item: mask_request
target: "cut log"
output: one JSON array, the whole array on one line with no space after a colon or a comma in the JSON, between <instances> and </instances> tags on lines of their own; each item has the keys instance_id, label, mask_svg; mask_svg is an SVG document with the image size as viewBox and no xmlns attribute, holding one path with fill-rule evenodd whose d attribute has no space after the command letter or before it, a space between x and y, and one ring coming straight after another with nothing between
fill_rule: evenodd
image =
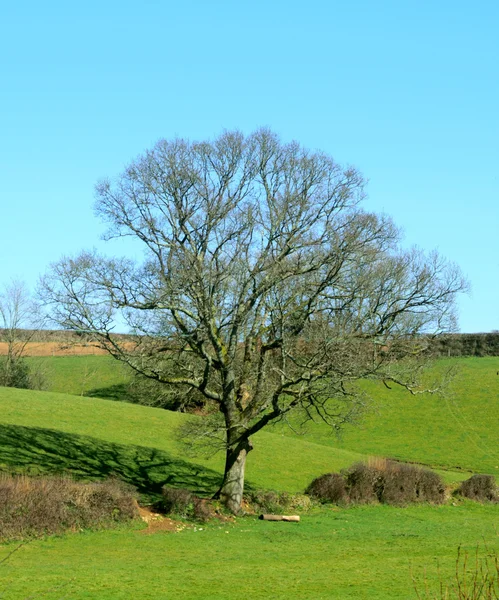
<instances>
[{"instance_id":1,"label":"cut log","mask_svg":"<svg viewBox=\"0 0 499 600\"><path fill-rule=\"evenodd\" d=\"M260 521L261 520L270 521L278 521L295 522L299 522L301 517L294 515L289 516L281 515L263 514L259 516Z\"/></svg>"}]
</instances>

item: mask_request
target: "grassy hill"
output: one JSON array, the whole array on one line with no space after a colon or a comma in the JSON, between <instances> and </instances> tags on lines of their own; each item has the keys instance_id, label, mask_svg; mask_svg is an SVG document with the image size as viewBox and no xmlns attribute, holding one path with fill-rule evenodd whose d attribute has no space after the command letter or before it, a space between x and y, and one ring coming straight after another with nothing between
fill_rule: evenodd
<instances>
[{"instance_id":1,"label":"grassy hill","mask_svg":"<svg viewBox=\"0 0 499 600\"><path fill-rule=\"evenodd\" d=\"M372 383L364 385L374 400L372 410L359 426L346 426L340 439L331 435L329 428L323 424L307 425L305 439L312 439L317 443L370 455L380 455L446 469L462 469L499 475L499 448L497 441L499 424L499 357L479 358L464 358L438 361L434 370L442 372L452 366L457 368L456 374L444 396L432 395L411 396L408 392L394 386L389 391L382 383ZM295 435L290 429L279 426L278 430L286 436Z\"/></svg>"},{"instance_id":2,"label":"grassy hill","mask_svg":"<svg viewBox=\"0 0 499 600\"><path fill-rule=\"evenodd\" d=\"M459 371L446 397L413 396L399 389L388 390L382 385L369 384L369 391L375 399L375 409L360 426L347 426L339 440L324 423L308 426L305 435L298 435L282 424L259 433L254 440L255 450L249 455L247 471L250 486L301 492L315 476L327 471L338 470L368 456L387 456L429 465L448 472L446 480L465 479L468 471L498 473L499 453L496 443L496 433L499 429L499 357L478 359L458 359ZM0 388L0 466L37 472L69 470L88 477L100 477L112 473L137 484L141 491L156 493L164 482L199 488L207 494L216 489L223 464L223 456L186 458L184 449L176 439L176 427L189 416L153 408L95 398L50 392L37 392ZM126 374L119 363L103 356L47 358L53 371L52 389L64 389L92 395L98 389L104 397L126 383ZM449 361L440 361L438 369L446 368Z\"/></svg>"},{"instance_id":3,"label":"grassy hill","mask_svg":"<svg viewBox=\"0 0 499 600\"><path fill-rule=\"evenodd\" d=\"M417 576L422 591L425 576L431 589L437 591L439 577L447 580L455 570L456 549L460 545L474 557L474 547L484 539L490 552L499 549L497 534L498 506L460 502L443 506L329 508L303 515L300 524L266 523L249 517L188 528L177 534L144 535L143 525L137 524L111 531L91 532L33 541L3 561L16 545L0 546L0 596L15 600L33 597L113 600L123 598L173 600L177 598L230 600L235 597L273 598L397 600L415 597L410 572ZM176 426L191 416L84 395L99 393L110 399L126 386L126 376L117 364L104 356L47 358L52 391L38 392L0 388L0 469L36 473L70 471L83 478L98 478L113 474L135 484L145 497L155 498L164 483L189 487L207 495L215 491L220 481L223 456L188 458L175 436ZM467 478L466 469L497 474L499 459L496 443L498 424L499 358L459 359L460 373L453 383L448 398L412 397L398 390L372 386L376 407L360 427L347 427L341 440L330 435L325 425L312 425L302 437L280 425L254 436L255 450L248 456L248 486L301 492L313 477L327 471L340 469L370 455L391 456L444 468L447 482Z\"/></svg>"}]
</instances>

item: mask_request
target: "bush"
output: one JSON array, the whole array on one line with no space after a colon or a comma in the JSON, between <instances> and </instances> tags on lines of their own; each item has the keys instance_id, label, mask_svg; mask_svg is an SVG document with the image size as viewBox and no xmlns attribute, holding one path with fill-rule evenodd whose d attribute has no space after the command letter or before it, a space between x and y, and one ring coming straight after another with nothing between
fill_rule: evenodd
<instances>
[{"instance_id":1,"label":"bush","mask_svg":"<svg viewBox=\"0 0 499 600\"><path fill-rule=\"evenodd\" d=\"M440 476L436 473L427 469L419 469L418 487L417 492L419 501L428 502L438 504L443 503L445 499L445 486Z\"/></svg>"},{"instance_id":2,"label":"bush","mask_svg":"<svg viewBox=\"0 0 499 600\"><path fill-rule=\"evenodd\" d=\"M139 515L132 487L115 480L91 483L81 483L68 478L56 477L30 478L22 476L1 476L0 481L0 540L23 539L44 534L61 533L68 530L77 530L105 526L114 522L130 520Z\"/></svg>"},{"instance_id":3,"label":"bush","mask_svg":"<svg viewBox=\"0 0 499 600\"><path fill-rule=\"evenodd\" d=\"M351 502L359 504L372 503L379 500L380 493L379 489L382 483L380 477L381 472L378 468L362 463L356 463L347 470L343 472L345 479L348 496Z\"/></svg>"},{"instance_id":4,"label":"bush","mask_svg":"<svg viewBox=\"0 0 499 600\"><path fill-rule=\"evenodd\" d=\"M344 477L337 473L329 473L320 476L312 481L305 491L305 493L318 500L321 502L328 502L340 504L343 503L347 503L349 499L346 489Z\"/></svg>"},{"instance_id":5,"label":"bush","mask_svg":"<svg viewBox=\"0 0 499 600\"><path fill-rule=\"evenodd\" d=\"M443 502L445 498L445 488L440 477L434 472L411 465L389 461L387 464L387 468L382 477L382 485L380 489L378 498L380 502L397 505L420 502L429 502L438 504Z\"/></svg>"},{"instance_id":6,"label":"bush","mask_svg":"<svg viewBox=\"0 0 499 600\"><path fill-rule=\"evenodd\" d=\"M8 357L0 357L0 386L24 389L30 389L31 387L29 368L27 363L22 359L12 360Z\"/></svg>"},{"instance_id":7,"label":"bush","mask_svg":"<svg viewBox=\"0 0 499 600\"><path fill-rule=\"evenodd\" d=\"M461 494L464 497L481 502L487 501L492 502L499 502L499 495L494 475L477 474L462 483L457 492Z\"/></svg>"},{"instance_id":8,"label":"bush","mask_svg":"<svg viewBox=\"0 0 499 600\"><path fill-rule=\"evenodd\" d=\"M212 511L207 500L199 498L192 494L189 490L182 488L176 488L168 486L163 486L162 490L163 502L163 507L166 513L189 519L205 522L212 516Z\"/></svg>"},{"instance_id":9,"label":"bush","mask_svg":"<svg viewBox=\"0 0 499 600\"><path fill-rule=\"evenodd\" d=\"M244 499L249 506L251 511L256 513L275 514L285 514L286 512L295 510L306 511L310 509L311 505L311 501L309 497L302 494L290 494L286 492L281 492L265 490L254 490L246 493Z\"/></svg>"},{"instance_id":10,"label":"bush","mask_svg":"<svg viewBox=\"0 0 499 600\"><path fill-rule=\"evenodd\" d=\"M255 512L259 512L269 514L282 512L287 510L289 506L290 496L287 492L279 492L267 490L256 490L250 492L245 495L245 499Z\"/></svg>"},{"instance_id":11,"label":"bush","mask_svg":"<svg viewBox=\"0 0 499 600\"><path fill-rule=\"evenodd\" d=\"M29 365L23 357L18 357L14 358L6 356L0 356L0 386L14 388L39 390L44 388L45 384L45 380L44 375L41 370Z\"/></svg>"},{"instance_id":12,"label":"bush","mask_svg":"<svg viewBox=\"0 0 499 600\"><path fill-rule=\"evenodd\" d=\"M388 460L379 460L371 464L357 463L340 473L330 473L317 478L308 486L306 493L324 502L330 502L338 504L352 503L363 504L379 502L388 504L399 505L418 502L442 503L445 498L445 488L441 479L436 473L415 466Z\"/></svg>"},{"instance_id":13,"label":"bush","mask_svg":"<svg viewBox=\"0 0 499 600\"><path fill-rule=\"evenodd\" d=\"M193 502L192 511L192 518L197 521L205 522L209 520L212 516L212 511L208 501L200 498L195 497Z\"/></svg>"},{"instance_id":14,"label":"bush","mask_svg":"<svg viewBox=\"0 0 499 600\"><path fill-rule=\"evenodd\" d=\"M168 486L163 486L162 490L163 502L164 508L167 514L173 514L184 517L188 517L192 509L194 496L189 490L181 488L176 488Z\"/></svg>"}]
</instances>

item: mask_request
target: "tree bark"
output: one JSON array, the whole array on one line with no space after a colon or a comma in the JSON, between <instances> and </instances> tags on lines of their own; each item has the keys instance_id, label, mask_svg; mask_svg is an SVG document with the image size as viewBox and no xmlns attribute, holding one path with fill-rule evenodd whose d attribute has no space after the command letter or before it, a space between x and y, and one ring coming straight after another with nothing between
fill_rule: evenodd
<instances>
[{"instance_id":1,"label":"tree bark","mask_svg":"<svg viewBox=\"0 0 499 600\"><path fill-rule=\"evenodd\" d=\"M227 448L224 478L219 494L220 499L232 513L236 514L241 511L241 504L243 496L246 458L248 453L253 448L250 441L248 439L241 441L236 448Z\"/></svg>"}]
</instances>

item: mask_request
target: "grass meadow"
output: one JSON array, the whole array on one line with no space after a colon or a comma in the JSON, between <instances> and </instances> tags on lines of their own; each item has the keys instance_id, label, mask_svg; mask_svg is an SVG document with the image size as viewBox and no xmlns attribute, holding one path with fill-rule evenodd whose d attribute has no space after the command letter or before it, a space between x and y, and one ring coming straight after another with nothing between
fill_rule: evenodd
<instances>
[{"instance_id":1,"label":"grass meadow","mask_svg":"<svg viewBox=\"0 0 499 600\"><path fill-rule=\"evenodd\" d=\"M107 531L89 531L30 541L0 564L0 598L150 599L203 598L416 599L410 571L420 580L425 576L436 592L438 579L452 577L458 545L472 553L479 543L499 552L499 506L456 500L441 506L390 507L382 505L344 508L326 507L302 514L300 524L263 522L252 516L188 527L177 533L158 532L147 536L142 523ZM143 501L155 500L164 484L187 487L207 496L215 491L220 481L223 456L189 457L174 431L187 415L115 401L126 384L126 374L118 364L103 356L79 357L48 357L44 360L50 391L38 392L0 388L0 470L35 474L68 472L87 480L115 475L137 486ZM315 423L302 436L280 424L257 435L247 462L247 487L301 492L315 476L373 456L386 456L428 465L440 471L451 486L474 472L499 474L497 435L499 428L499 357L456 360L459 371L445 398L415 396L369 384L376 404L360 426L346 428L341 438L330 435L325 426ZM0 561L18 547L16 543L0 545ZM437 368L447 368L449 361L440 361Z\"/></svg>"}]
</instances>

